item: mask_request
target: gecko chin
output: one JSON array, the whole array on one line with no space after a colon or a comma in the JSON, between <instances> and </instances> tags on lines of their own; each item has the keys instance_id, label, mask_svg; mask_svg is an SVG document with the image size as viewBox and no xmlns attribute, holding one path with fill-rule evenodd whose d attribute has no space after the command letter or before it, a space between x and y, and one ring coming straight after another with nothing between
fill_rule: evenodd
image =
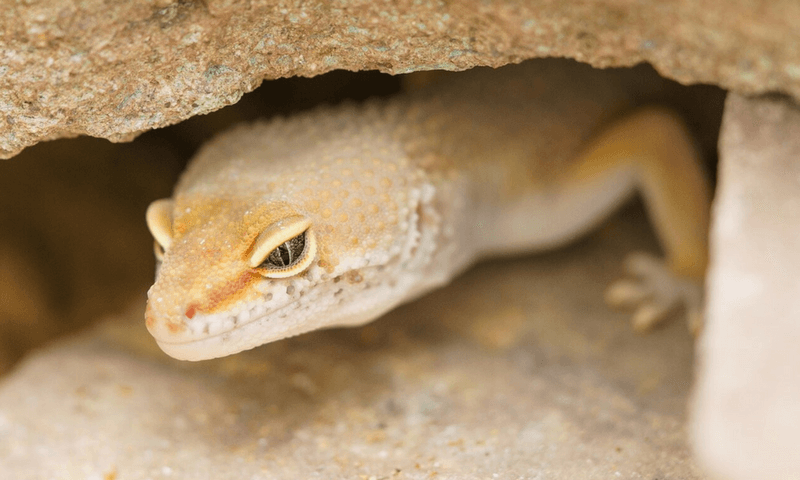
<instances>
[{"instance_id":1,"label":"gecko chin","mask_svg":"<svg viewBox=\"0 0 800 480\"><path fill-rule=\"evenodd\" d=\"M170 356L179 360L198 361L222 357L258 347L264 344L290 337L321 328L343 326L356 326L368 323L394 307L394 303L390 306L374 308L370 311L364 311L359 315L350 315L345 318L328 318L323 326L314 326L295 321L288 322L283 320L291 317L291 312L296 312L296 309L286 309L286 313L276 318L277 311L257 317L244 324L240 324L232 329L221 333L183 342L163 341L156 338L156 342L163 351ZM216 319L212 314L206 320L212 322L233 322L231 318Z\"/></svg>"},{"instance_id":2,"label":"gecko chin","mask_svg":"<svg viewBox=\"0 0 800 480\"><path fill-rule=\"evenodd\" d=\"M261 344L301 333L303 331L294 331L283 321L292 309L293 304L290 303L280 308L267 310L263 302L255 301L234 312L230 311L223 313L193 313L191 319L187 317L181 324L186 326L178 331L160 332L152 328L150 330L162 350L169 355L177 359L195 361L221 357L252 348ZM268 330L269 338L264 337Z\"/></svg>"},{"instance_id":3,"label":"gecko chin","mask_svg":"<svg viewBox=\"0 0 800 480\"><path fill-rule=\"evenodd\" d=\"M314 282L292 280L267 280L254 287L263 292L261 297L248 302L241 302L236 309L218 313L192 312L192 316L181 315L180 328L168 328L169 324L155 320L156 316L148 312L148 317L155 319L147 324L158 345L165 353L179 360L197 361L226 356L254 348L263 344L323 328L361 325L373 320L401 303L405 297L402 286L372 284L368 279L376 268L369 267ZM365 290L369 290L369 301L364 300Z\"/></svg>"}]
</instances>

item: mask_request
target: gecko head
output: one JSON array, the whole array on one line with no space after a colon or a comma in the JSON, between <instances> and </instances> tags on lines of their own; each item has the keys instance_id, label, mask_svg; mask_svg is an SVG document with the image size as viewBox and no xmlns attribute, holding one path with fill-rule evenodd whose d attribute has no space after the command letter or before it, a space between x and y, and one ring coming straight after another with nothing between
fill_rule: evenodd
<instances>
[{"instance_id":1,"label":"gecko head","mask_svg":"<svg viewBox=\"0 0 800 480\"><path fill-rule=\"evenodd\" d=\"M146 325L163 351L177 359L198 360L228 355L279 339L323 327L361 324L373 319L403 300L412 283L397 282L395 268L403 268L421 235L408 224L419 224L416 209L358 219L359 213L349 212L335 217L324 209L316 214L301 206L281 201L261 203L230 197L208 199L190 195L179 196L154 202L147 210L147 224L154 237L157 262L156 282L148 292ZM355 223L347 222L348 215L355 215Z\"/></svg>"}]
</instances>

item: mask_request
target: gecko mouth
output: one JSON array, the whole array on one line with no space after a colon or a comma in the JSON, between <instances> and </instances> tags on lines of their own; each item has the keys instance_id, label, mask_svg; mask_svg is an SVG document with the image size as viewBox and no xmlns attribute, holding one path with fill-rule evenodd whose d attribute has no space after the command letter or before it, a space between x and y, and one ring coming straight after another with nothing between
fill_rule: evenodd
<instances>
[{"instance_id":1,"label":"gecko mouth","mask_svg":"<svg viewBox=\"0 0 800 480\"><path fill-rule=\"evenodd\" d=\"M185 360L203 360L234 354L263 344L326 327L360 325L374 319L395 306L404 296L398 296L394 282L376 284L369 281L368 270L385 268L381 265L350 270L321 284L317 283L287 285L285 289L268 286L262 291L262 297L248 302L235 312L207 313L196 311L191 319L183 318L185 327L182 332L168 332L164 329L150 329L161 350L175 358ZM362 294L369 289L368 301L353 302L352 298Z\"/></svg>"},{"instance_id":2,"label":"gecko mouth","mask_svg":"<svg viewBox=\"0 0 800 480\"><path fill-rule=\"evenodd\" d=\"M200 328L200 332L184 340L155 338L158 345L167 354L177 359L195 361L220 357L244 351L266 343L302 333L313 328L303 328L301 323L280 322L297 309L297 303L291 302L276 309L269 309L256 305L235 315L209 315L197 314L192 323L196 325L192 330Z\"/></svg>"},{"instance_id":3,"label":"gecko mouth","mask_svg":"<svg viewBox=\"0 0 800 480\"><path fill-rule=\"evenodd\" d=\"M262 321L268 317L272 320L286 318L292 307L296 307L296 303L290 299L286 304L275 307L265 307L263 300L252 301L246 306L235 313L231 314L193 312L193 316L185 322L188 327L184 334L184 338L180 339L181 335L175 335L168 338L155 338L159 343L170 344L189 344L204 340L225 336L236 330L247 326L252 323Z\"/></svg>"}]
</instances>

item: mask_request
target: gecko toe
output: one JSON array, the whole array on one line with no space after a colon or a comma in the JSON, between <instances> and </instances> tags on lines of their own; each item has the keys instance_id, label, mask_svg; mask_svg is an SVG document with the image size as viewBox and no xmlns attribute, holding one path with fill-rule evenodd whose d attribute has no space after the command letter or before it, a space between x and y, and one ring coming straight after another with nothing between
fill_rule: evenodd
<instances>
[{"instance_id":1,"label":"gecko toe","mask_svg":"<svg viewBox=\"0 0 800 480\"><path fill-rule=\"evenodd\" d=\"M628 256L625 261L627 277L613 283L605 292L605 301L612 307L633 310L632 321L633 329L638 332L646 332L673 316L683 307L689 326L689 330L696 335L702 328L702 286L691 280L677 276L667 267L661 259L646 253L636 252Z\"/></svg>"},{"instance_id":2,"label":"gecko toe","mask_svg":"<svg viewBox=\"0 0 800 480\"><path fill-rule=\"evenodd\" d=\"M632 317L632 324L633 328L636 332L643 333L652 329L660 323L667 319L676 309L679 306L673 302L651 301L638 307Z\"/></svg>"},{"instance_id":3,"label":"gecko toe","mask_svg":"<svg viewBox=\"0 0 800 480\"><path fill-rule=\"evenodd\" d=\"M616 308L632 308L640 304L648 298L652 296L652 292L641 283L635 281L623 279L613 283L605 290L605 300L607 304Z\"/></svg>"}]
</instances>

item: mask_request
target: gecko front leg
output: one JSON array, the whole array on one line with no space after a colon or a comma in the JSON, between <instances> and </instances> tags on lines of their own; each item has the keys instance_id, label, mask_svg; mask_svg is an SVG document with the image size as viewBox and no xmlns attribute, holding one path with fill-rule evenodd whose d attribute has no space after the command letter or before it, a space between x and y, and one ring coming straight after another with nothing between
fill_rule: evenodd
<instances>
[{"instance_id":1,"label":"gecko front leg","mask_svg":"<svg viewBox=\"0 0 800 480\"><path fill-rule=\"evenodd\" d=\"M684 125L676 115L667 109L652 107L636 111L607 128L588 145L568 173L569 181L586 182L619 168L631 171L637 188L642 196L666 257L664 261L643 253L632 254L626 261L626 269L632 277L615 282L606 292L606 301L613 306L634 308L633 325L636 331L647 331L680 307L685 308L690 330L696 334L702 329L702 285L708 260L707 250L710 201L710 189L701 168L700 157Z\"/></svg>"}]
</instances>

